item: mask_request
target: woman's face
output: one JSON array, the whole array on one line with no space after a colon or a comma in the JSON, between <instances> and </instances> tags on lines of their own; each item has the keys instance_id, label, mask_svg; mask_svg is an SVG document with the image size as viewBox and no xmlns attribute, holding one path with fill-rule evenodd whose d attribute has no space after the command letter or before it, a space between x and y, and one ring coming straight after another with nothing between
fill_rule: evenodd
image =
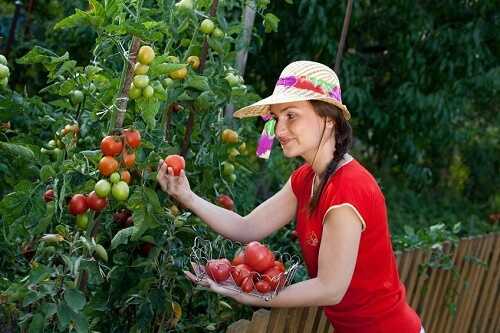
<instances>
[{"instance_id":1,"label":"woman's face","mask_svg":"<svg viewBox=\"0 0 500 333\"><path fill-rule=\"evenodd\" d=\"M301 156L307 159L315 154L318 148L325 123L324 119L317 115L311 103L307 101L299 101L272 105L270 112L277 121L275 134L281 145L283 152L286 157L294 157ZM323 138L324 141L331 138L332 132L331 126L326 126Z\"/></svg>"}]
</instances>

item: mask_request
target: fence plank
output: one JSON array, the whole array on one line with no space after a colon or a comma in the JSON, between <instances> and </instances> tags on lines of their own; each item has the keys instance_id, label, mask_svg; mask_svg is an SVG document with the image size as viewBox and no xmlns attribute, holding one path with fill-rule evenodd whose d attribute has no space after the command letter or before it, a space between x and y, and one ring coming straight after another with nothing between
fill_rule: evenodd
<instances>
[{"instance_id":1,"label":"fence plank","mask_svg":"<svg viewBox=\"0 0 500 333\"><path fill-rule=\"evenodd\" d=\"M303 329L303 333L314 333L314 326L316 319L316 317L320 316L323 311L321 308L317 307L308 307L305 316L304 324L302 328Z\"/></svg>"},{"instance_id":2,"label":"fence plank","mask_svg":"<svg viewBox=\"0 0 500 333\"><path fill-rule=\"evenodd\" d=\"M449 310L447 306L447 293L449 292L452 282L451 280L454 273L453 268L450 270L441 270L441 276L439 290L436 297L436 302L433 308L430 312L434 314L431 318L429 323L426 323L426 327L429 332L441 332L438 327L443 323L443 318L448 314L449 316ZM450 242L446 242L444 249L444 252L451 255L451 260L454 266L459 252L458 249L459 244L455 245Z\"/></svg>"},{"instance_id":3,"label":"fence plank","mask_svg":"<svg viewBox=\"0 0 500 333\"><path fill-rule=\"evenodd\" d=\"M409 286L411 286L411 296L408 300L412 308L416 310L419 315L422 311L422 309L419 305L420 300L425 291L423 287L425 283L428 278L426 274L420 273L421 265L427 261L429 257L429 250L418 250L416 260L414 263L414 269L410 281Z\"/></svg>"},{"instance_id":4,"label":"fence plank","mask_svg":"<svg viewBox=\"0 0 500 333\"><path fill-rule=\"evenodd\" d=\"M328 331L330 328L331 324L326 316L323 311L321 311L321 315L316 332L321 333L328 333Z\"/></svg>"},{"instance_id":5,"label":"fence plank","mask_svg":"<svg viewBox=\"0 0 500 333\"><path fill-rule=\"evenodd\" d=\"M269 321L267 332L272 333L280 333L285 332L285 327L287 318L288 310L290 309L284 308L276 308L272 309L271 314Z\"/></svg>"},{"instance_id":6,"label":"fence plank","mask_svg":"<svg viewBox=\"0 0 500 333\"><path fill-rule=\"evenodd\" d=\"M479 326L478 332L488 333L488 324L491 324L498 315L498 307L494 308L494 303L495 299L498 299L499 295L498 296L500 281L500 235L496 234L492 239L492 249L491 257L488 263L488 273L483 286L483 293L479 296L482 301L483 308L477 310L478 316L477 322Z\"/></svg>"},{"instance_id":7,"label":"fence plank","mask_svg":"<svg viewBox=\"0 0 500 333\"><path fill-rule=\"evenodd\" d=\"M247 331L248 326L250 322L250 321L245 319L241 319L237 321L228 326L226 333L246 333Z\"/></svg>"},{"instance_id":8,"label":"fence plank","mask_svg":"<svg viewBox=\"0 0 500 333\"><path fill-rule=\"evenodd\" d=\"M269 321L270 315L270 311L265 309L258 309L260 310L254 312L250 323L248 326L246 333L261 333L266 331Z\"/></svg>"}]
</instances>

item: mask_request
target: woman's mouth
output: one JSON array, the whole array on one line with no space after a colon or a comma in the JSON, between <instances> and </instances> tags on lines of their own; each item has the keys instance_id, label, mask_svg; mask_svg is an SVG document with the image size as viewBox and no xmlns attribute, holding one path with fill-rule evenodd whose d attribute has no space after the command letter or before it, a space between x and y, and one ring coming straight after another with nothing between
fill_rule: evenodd
<instances>
[{"instance_id":1,"label":"woman's mouth","mask_svg":"<svg viewBox=\"0 0 500 333\"><path fill-rule=\"evenodd\" d=\"M293 140L291 139L280 139L279 141L282 146L284 146L291 141Z\"/></svg>"}]
</instances>

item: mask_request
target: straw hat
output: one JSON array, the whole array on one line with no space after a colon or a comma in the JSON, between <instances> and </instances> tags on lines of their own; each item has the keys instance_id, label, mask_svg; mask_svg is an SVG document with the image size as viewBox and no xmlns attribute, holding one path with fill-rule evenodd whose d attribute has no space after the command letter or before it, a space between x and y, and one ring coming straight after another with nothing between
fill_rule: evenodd
<instances>
[{"instance_id":1,"label":"straw hat","mask_svg":"<svg viewBox=\"0 0 500 333\"><path fill-rule=\"evenodd\" d=\"M320 100L335 105L341 110L343 115L346 120L350 120L350 114L346 106L342 104L340 84L337 76L335 72L327 66L313 61L297 61L291 63L283 69L277 82L272 95L253 104L242 108L234 113L234 117L240 118L263 115L269 113L270 109L270 105L297 101L314 100Z\"/></svg>"}]
</instances>

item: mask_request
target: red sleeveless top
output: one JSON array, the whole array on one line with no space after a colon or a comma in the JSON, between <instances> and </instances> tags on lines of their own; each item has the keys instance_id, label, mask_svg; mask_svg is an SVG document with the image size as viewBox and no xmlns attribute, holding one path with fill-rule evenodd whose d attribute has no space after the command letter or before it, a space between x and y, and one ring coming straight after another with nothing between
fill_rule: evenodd
<instances>
[{"instance_id":1,"label":"red sleeveless top","mask_svg":"<svg viewBox=\"0 0 500 333\"><path fill-rule=\"evenodd\" d=\"M324 218L328 210L339 206L348 205L354 209L363 223L356 266L348 290L339 304L324 307L325 313L334 327L336 333L390 333L394 332L419 333L421 326L420 318L407 303L405 297L405 287L400 281L389 232L385 199L374 177L360 164L355 160L351 160L338 168L330 178L325 186L318 205L312 216L308 216L308 208L313 184L314 172L309 164L304 164L293 172L291 179L291 185L298 201L296 216L297 225L296 229L305 262L310 278L316 277L318 270L318 258L322 235Z\"/></svg>"}]
</instances>

